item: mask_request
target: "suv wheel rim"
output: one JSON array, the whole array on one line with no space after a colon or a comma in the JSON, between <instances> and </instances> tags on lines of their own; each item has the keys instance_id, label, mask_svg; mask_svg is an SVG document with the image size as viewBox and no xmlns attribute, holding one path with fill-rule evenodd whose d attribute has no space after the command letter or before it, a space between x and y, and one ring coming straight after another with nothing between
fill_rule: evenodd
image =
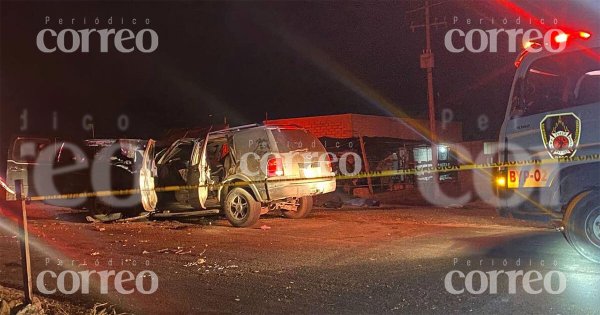
<instances>
[{"instance_id":1,"label":"suv wheel rim","mask_svg":"<svg viewBox=\"0 0 600 315\"><path fill-rule=\"evenodd\" d=\"M248 202L244 197L240 195L235 195L231 201L230 210L232 214L235 219L240 220L244 218L247 215L248 211Z\"/></svg>"},{"instance_id":2,"label":"suv wheel rim","mask_svg":"<svg viewBox=\"0 0 600 315\"><path fill-rule=\"evenodd\" d=\"M597 208L589 214L586 220L586 233L588 238L596 247L600 248L600 208Z\"/></svg>"}]
</instances>

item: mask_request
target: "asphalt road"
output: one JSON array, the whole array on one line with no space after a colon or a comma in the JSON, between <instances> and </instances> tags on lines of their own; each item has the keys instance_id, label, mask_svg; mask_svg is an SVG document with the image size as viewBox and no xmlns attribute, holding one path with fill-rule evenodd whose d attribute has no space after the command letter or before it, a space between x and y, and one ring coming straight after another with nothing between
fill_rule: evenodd
<instances>
[{"instance_id":1,"label":"asphalt road","mask_svg":"<svg viewBox=\"0 0 600 315\"><path fill-rule=\"evenodd\" d=\"M134 274L149 269L158 276L158 290L152 294L135 293L124 295L116 292L113 281L109 281L109 294L100 294L100 278L92 278L90 294L53 294L47 296L63 303L91 306L96 302L107 302L122 311L145 314L224 312L231 313L471 313L600 314L600 266L588 262L571 249L560 233L542 225L495 217L493 210L481 204L474 204L462 209L407 207L384 209L316 210L308 219L292 220L273 215L262 218L258 227L251 229L232 228L223 218L167 220L105 224L85 222L84 215L70 210L33 204L29 206L34 279L45 269L59 273L63 270L129 270ZM474 274L472 290L476 291L482 284L479 271L536 271L549 278L550 290L545 289L541 279L530 286L543 292L536 294L526 293L521 276L515 282L515 294L510 293L509 279L505 274L498 277L497 292L450 294L443 279L453 270ZM10 228L15 226L9 218L0 216L0 286L20 288L20 272L18 242ZM456 290L464 289L468 281L455 276L452 285ZM45 287L56 288L57 280L46 276ZM560 291L560 274L564 274L565 289L557 295L550 291ZM150 288L150 278L144 278L145 289ZM136 289L131 280L124 288Z\"/></svg>"}]
</instances>

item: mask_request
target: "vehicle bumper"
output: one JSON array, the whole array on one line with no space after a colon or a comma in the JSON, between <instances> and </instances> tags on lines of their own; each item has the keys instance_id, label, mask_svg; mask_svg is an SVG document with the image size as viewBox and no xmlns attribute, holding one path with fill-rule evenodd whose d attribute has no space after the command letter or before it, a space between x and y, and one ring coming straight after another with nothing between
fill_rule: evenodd
<instances>
[{"instance_id":1,"label":"vehicle bumper","mask_svg":"<svg viewBox=\"0 0 600 315\"><path fill-rule=\"evenodd\" d=\"M330 178L322 179L291 180L269 180L267 184L268 190L268 195L269 199L274 200L283 199L291 197L296 197L311 196L331 192L336 189L336 181L334 177Z\"/></svg>"},{"instance_id":2,"label":"vehicle bumper","mask_svg":"<svg viewBox=\"0 0 600 315\"><path fill-rule=\"evenodd\" d=\"M498 207L501 213L505 214L509 214L514 217L520 219L542 221L547 221L556 219L562 216L560 205L549 191L543 191L548 188L534 188L506 189L498 189L499 204Z\"/></svg>"}]
</instances>

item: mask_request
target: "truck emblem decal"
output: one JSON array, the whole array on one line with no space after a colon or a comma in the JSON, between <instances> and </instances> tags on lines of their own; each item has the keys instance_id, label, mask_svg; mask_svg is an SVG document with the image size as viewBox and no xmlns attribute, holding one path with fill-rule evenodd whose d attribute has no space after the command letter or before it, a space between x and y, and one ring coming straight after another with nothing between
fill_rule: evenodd
<instances>
[{"instance_id":1,"label":"truck emblem decal","mask_svg":"<svg viewBox=\"0 0 600 315\"><path fill-rule=\"evenodd\" d=\"M552 158L565 157L571 157L575 154L579 142L581 127L581 120L573 113L562 113L558 114L546 115L540 123L541 136L545 147Z\"/></svg>"}]
</instances>

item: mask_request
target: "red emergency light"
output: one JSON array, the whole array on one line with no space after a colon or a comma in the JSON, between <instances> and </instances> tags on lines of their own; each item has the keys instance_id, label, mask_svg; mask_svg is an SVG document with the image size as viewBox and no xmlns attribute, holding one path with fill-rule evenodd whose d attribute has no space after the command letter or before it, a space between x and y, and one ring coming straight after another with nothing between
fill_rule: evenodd
<instances>
[{"instance_id":1,"label":"red emergency light","mask_svg":"<svg viewBox=\"0 0 600 315\"><path fill-rule=\"evenodd\" d=\"M562 33L557 35L553 38L555 43L562 43L567 41L570 35L571 34L564 33Z\"/></svg>"},{"instance_id":2,"label":"red emergency light","mask_svg":"<svg viewBox=\"0 0 600 315\"><path fill-rule=\"evenodd\" d=\"M587 32L583 31L579 31L579 32L572 34L563 33L555 36L553 40L557 43L567 42L572 35L576 35L577 38L585 40L589 39L591 36L591 34Z\"/></svg>"},{"instance_id":3,"label":"red emergency light","mask_svg":"<svg viewBox=\"0 0 600 315\"><path fill-rule=\"evenodd\" d=\"M557 35L552 38L553 42L559 44L568 42L572 38L587 40L591 37L591 33L584 31L580 31L572 33L562 33ZM523 59L528 53L528 48L532 47L538 47L543 44L536 40L534 41L528 41L523 43L523 49L517 58L514 65L518 68Z\"/></svg>"},{"instance_id":4,"label":"red emergency light","mask_svg":"<svg viewBox=\"0 0 600 315\"><path fill-rule=\"evenodd\" d=\"M554 43L561 43L566 42L571 38L576 38L586 40L590 38L591 37L591 33L584 31L577 31L579 32L571 33L562 33L555 36L552 39ZM532 46L537 45L541 45L540 41L535 40L537 41L528 41L524 43L523 44L523 48L526 49Z\"/></svg>"},{"instance_id":5,"label":"red emergency light","mask_svg":"<svg viewBox=\"0 0 600 315\"><path fill-rule=\"evenodd\" d=\"M580 31L578 32L579 38L587 40L588 39L591 37L591 34L587 32L583 31Z\"/></svg>"}]
</instances>

